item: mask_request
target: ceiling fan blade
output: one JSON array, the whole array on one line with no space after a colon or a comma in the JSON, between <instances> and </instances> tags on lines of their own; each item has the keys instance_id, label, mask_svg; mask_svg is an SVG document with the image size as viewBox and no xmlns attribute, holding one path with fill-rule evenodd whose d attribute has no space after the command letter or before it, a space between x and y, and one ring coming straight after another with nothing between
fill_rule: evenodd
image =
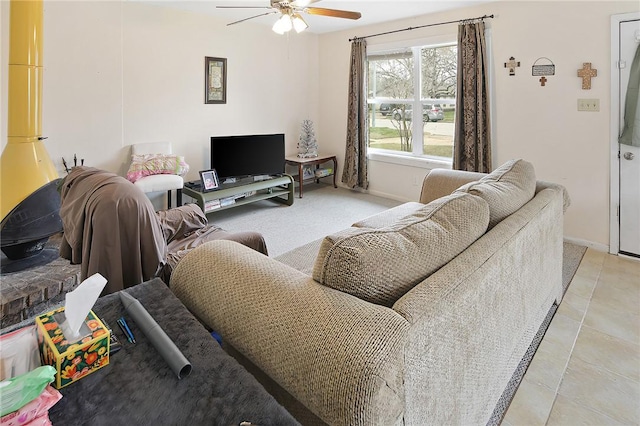
<instances>
[{"instance_id":1,"label":"ceiling fan blade","mask_svg":"<svg viewBox=\"0 0 640 426\"><path fill-rule=\"evenodd\" d=\"M362 13L356 12L340 10L321 8L311 7L307 7L303 9L307 13L313 15L317 15L350 19L356 20L360 18Z\"/></svg>"},{"instance_id":2,"label":"ceiling fan blade","mask_svg":"<svg viewBox=\"0 0 640 426\"><path fill-rule=\"evenodd\" d=\"M309 5L313 3L315 3L321 0L293 0L291 3L292 6L299 8L304 8Z\"/></svg>"},{"instance_id":3,"label":"ceiling fan blade","mask_svg":"<svg viewBox=\"0 0 640 426\"><path fill-rule=\"evenodd\" d=\"M253 16L236 21L227 24L227 26L228 26L240 23L245 21L263 16L269 15L271 14L278 13L278 11L271 11L265 13Z\"/></svg>"},{"instance_id":4,"label":"ceiling fan blade","mask_svg":"<svg viewBox=\"0 0 640 426\"><path fill-rule=\"evenodd\" d=\"M271 7L267 6L216 6L216 8L225 9L271 9Z\"/></svg>"}]
</instances>

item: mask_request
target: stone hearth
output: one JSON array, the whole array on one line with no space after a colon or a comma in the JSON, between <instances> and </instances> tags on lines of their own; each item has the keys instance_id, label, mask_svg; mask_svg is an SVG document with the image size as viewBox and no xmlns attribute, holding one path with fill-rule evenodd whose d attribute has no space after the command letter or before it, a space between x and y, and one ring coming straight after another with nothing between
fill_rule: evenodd
<instances>
[{"instance_id":1,"label":"stone hearth","mask_svg":"<svg viewBox=\"0 0 640 426\"><path fill-rule=\"evenodd\" d=\"M80 265L71 265L69 261L59 257L48 264L0 276L0 328L4 329L48 310L63 301L66 293L76 288L80 279ZM46 247L58 250L62 236L61 233L50 237Z\"/></svg>"}]
</instances>

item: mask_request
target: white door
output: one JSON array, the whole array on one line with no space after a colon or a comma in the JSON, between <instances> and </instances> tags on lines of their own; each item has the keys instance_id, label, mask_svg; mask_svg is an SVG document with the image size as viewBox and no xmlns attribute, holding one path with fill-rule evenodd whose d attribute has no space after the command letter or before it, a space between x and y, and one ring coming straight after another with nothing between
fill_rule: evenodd
<instances>
[{"instance_id":1,"label":"white door","mask_svg":"<svg viewBox=\"0 0 640 426\"><path fill-rule=\"evenodd\" d=\"M627 138L628 143L633 137L633 145L619 143L620 192L619 209L619 251L624 254L640 256L640 105L637 105L636 116L632 118L635 123L632 137ZM619 104L620 112L619 135L623 130L630 77L636 51L640 48L640 20L633 20L620 23L619 31L620 39L619 78L620 84L620 100ZM632 90L638 91L638 82L631 83ZM635 92L636 97L640 102L640 96Z\"/></svg>"}]
</instances>

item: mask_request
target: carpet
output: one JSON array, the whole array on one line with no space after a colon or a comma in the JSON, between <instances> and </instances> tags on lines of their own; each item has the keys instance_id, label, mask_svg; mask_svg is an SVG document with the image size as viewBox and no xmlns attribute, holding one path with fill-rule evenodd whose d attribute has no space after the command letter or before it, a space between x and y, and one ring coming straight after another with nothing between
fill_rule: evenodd
<instances>
[{"instance_id":1,"label":"carpet","mask_svg":"<svg viewBox=\"0 0 640 426\"><path fill-rule=\"evenodd\" d=\"M296 195L292 207L265 200L207 214L208 221L228 231L256 231L261 233L265 239L270 257L274 257L335 232L349 227L352 223L400 204L401 202L342 188L336 188L328 184L321 183L305 185L303 199Z\"/></svg>"}]
</instances>

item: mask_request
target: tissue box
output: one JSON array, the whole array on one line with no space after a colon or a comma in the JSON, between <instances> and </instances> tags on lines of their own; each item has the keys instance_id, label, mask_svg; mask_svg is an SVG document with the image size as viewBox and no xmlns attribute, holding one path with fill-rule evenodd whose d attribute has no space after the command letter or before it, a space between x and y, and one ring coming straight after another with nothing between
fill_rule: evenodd
<instances>
[{"instance_id":1,"label":"tissue box","mask_svg":"<svg viewBox=\"0 0 640 426\"><path fill-rule=\"evenodd\" d=\"M60 389L109 364L109 353L110 335L108 330L94 312L90 311L80 329L80 338L71 342L66 339L58 323L64 322L64 307L58 309L36 317L38 341L42 363L56 368L55 380L53 384L55 388Z\"/></svg>"}]
</instances>

